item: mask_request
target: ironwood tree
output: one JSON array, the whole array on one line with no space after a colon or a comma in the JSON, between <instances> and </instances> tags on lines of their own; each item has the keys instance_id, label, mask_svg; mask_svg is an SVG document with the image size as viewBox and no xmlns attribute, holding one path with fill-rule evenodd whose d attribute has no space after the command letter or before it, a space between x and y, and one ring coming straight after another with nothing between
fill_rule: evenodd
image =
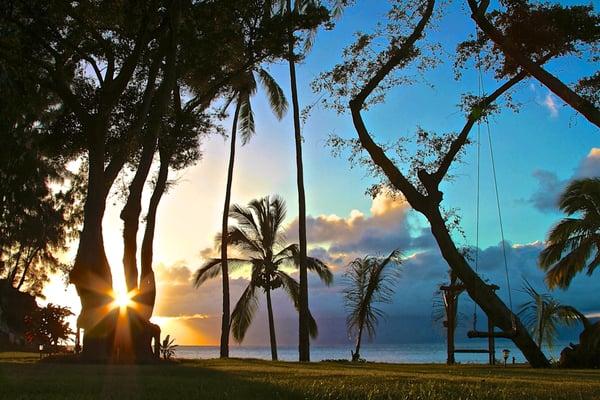
<instances>
[{"instance_id":1,"label":"ironwood tree","mask_svg":"<svg viewBox=\"0 0 600 400\"><path fill-rule=\"evenodd\" d=\"M16 32L19 41L11 44L38 73L36 83L58 99L54 107L62 111L60 137L73 158L81 157L85 160L87 177L83 222L76 259L70 274L71 282L75 284L82 303L78 324L84 329L83 357L106 360L112 352L116 310L110 311L112 284L112 277L104 249L102 224L107 198L119 173L132 157L144 155L144 163L130 193L132 200L123 215L128 223L126 236L130 238L139 217L138 188L145 180L147 160L153 157L158 147L165 164L155 187L158 191L151 204L153 216L163 190L168 163L177 160L177 147L159 144L158 129L164 122L162 116L172 100L175 82L193 96L179 107L177 119L184 121L204 109L225 90L229 76L238 70L248 68L273 53L284 51L280 41L284 26L281 17L263 19L265 1L223 1L195 3L184 1L129 1L117 3L50 3L31 0L13 3L2 13L3 25ZM228 46L233 40L248 45L248 37L252 38L252 48L241 48L252 56L239 66L239 46ZM130 287L135 285L131 252L132 246L128 246L126 261ZM142 244L142 265L151 253L151 239ZM154 220L146 230L153 236ZM195 140L183 141L189 145ZM256 20L261 21L257 29ZM144 153L144 142L148 150Z\"/></svg>"},{"instance_id":2,"label":"ironwood tree","mask_svg":"<svg viewBox=\"0 0 600 400\"><path fill-rule=\"evenodd\" d=\"M508 333L533 367L546 367L549 362L516 316L470 266L464 255L456 246L452 233L456 221L450 209L444 207L440 184L448 178L448 173L469 142L469 134L478 122L485 121L491 113L498 111L498 100L529 76L529 71L517 64L496 77L502 82L492 91L475 95L468 93L463 96L462 105L466 119L461 131L440 134L419 128L412 137L401 137L395 142L383 145L376 143L363 118L363 112L384 101L387 93L391 90L414 81L414 77L401 73L410 67L412 73L430 70L442 61L438 56L439 45L426 41L426 34L436 9L435 0L422 1L393 1L386 23L372 34L358 33L356 42L344 51L344 61L322 75L314 84L314 89L328 92L327 105L341 112L349 109L358 138L348 140L333 136L330 141L337 152L350 147L350 160L363 164L382 181L372 187L369 192L374 195L384 188L390 188L402 194L411 207L427 219L434 237L447 264L464 285L467 292L497 326ZM459 44L456 62L461 68L469 58L484 60L475 63L485 71L496 67L493 49L477 58L480 48L472 42L467 41ZM576 35L567 37L557 46L558 40L546 42L547 48L539 47L536 51L535 63L540 66L552 59L569 53L568 48L580 41ZM408 153L407 142L415 143L417 150L414 154ZM403 164L409 166L403 172Z\"/></svg>"}]
</instances>

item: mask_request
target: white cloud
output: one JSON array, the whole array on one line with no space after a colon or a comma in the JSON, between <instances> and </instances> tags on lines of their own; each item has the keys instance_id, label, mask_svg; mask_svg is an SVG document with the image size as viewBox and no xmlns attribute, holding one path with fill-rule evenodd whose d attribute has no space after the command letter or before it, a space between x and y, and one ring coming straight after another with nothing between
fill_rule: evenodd
<instances>
[{"instance_id":1,"label":"white cloud","mask_svg":"<svg viewBox=\"0 0 600 400\"><path fill-rule=\"evenodd\" d=\"M552 94L553 93L548 92L545 97L543 103L543 105L547 108L550 113L550 116L554 118L558 116L559 113L557 104L556 103Z\"/></svg>"}]
</instances>

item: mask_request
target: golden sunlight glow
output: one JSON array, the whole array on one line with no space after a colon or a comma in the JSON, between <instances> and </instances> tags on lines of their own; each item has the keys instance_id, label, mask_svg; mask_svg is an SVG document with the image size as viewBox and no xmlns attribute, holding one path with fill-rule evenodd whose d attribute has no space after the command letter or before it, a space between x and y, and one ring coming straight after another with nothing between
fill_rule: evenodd
<instances>
[{"instance_id":1,"label":"golden sunlight glow","mask_svg":"<svg viewBox=\"0 0 600 400\"><path fill-rule=\"evenodd\" d=\"M122 310L129 308L133 308L134 304L133 297L137 294L135 290L128 292L124 290L117 290L112 293L113 301L111 304L111 308L119 308Z\"/></svg>"}]
</instances>

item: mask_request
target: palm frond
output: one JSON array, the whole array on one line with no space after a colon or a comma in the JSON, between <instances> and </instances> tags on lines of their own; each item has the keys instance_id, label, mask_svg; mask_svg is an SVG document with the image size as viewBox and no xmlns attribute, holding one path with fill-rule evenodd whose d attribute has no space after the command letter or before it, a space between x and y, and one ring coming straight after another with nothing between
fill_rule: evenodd
<instances>
[{"instance_id":1,"label":"palm frond","mask_svg":"<svg viewBox=\"0 0 600 400\"><path fill-rule=\"evenodd\" d=\"M234 338L238 343L242 342L248 329L251 324L258 307L258 299L256 295L255 285L251 281L240 297L232 313L232 331Z\"/></svg>"},{"instance_id":2,"label":"palm frond","mask_svg":"<svg viewBox=\"0 0 600 400\"><path fill-rule=\"evenodd\" d=\"M248 234L250 231L251 235L250 236L258 237L259 233L259 228L253 214L251 210L236 204L235 204L230 207L229 213L229 217L236 220L238 227Z\"/></svg>"},{"instance_id":3,"label":"palm frond","mask_svg":"<svg viewBox=\"0 0 600 400\"><path fill-rule=\"evenodd\" d=\"M333 275L328 266L318 259L311 257L307 257L306 261L307 265L307 269L316 273L323 282L329 287L333 282Z\"/></svg>"},{"instance_id":4,"label":"palm frond","mask_svg":"<svg viewBox=\"0 0 600 400\"><path fill-rule=\"evenodd\" d=\"M333 275L328 266L318 259L311 257L307 257L306 260L308 270L315 272L324 283L329 287L333 282ZM275 255L275 259L283 261L292 261L296 267L299 267L300 261L299 246L296 244L292 244L283 249L277 254Z\"/></svg>"},{"instance_id":5,"label":"palm frond","mask_svg":"<svg viewBox=\"0 0 600 400\"><path fill-rule=\"evenodd\" d=\"M239 130L243 146L251 139L255 132L255 125L254 116L251 104L250 97L249 93L242 93L238 98L238 102L240 102L239 117Z\"/></svg>"},{"instance_id":6,"label":"palm frond","mask_svg":"<svg viewBox=\"0 0 600 400\"><path fill-rule=\"evenodd\" d=\"M222 270L221 265L221 258L211 258L204 264L195 272L193 281L194 287L199 288L205 281L216 277L220 275ZM249 263L251 261L237 258L228 258L227 263L230 271L234 271Z\"/></svg>"},{"instance_id":7,"label":"palm frond","mask_svg":"<svg viewBox=\"0 0 600 400\"><path fill-rule=\"evenodd\" d=\"M295 307L299 312L299 283L293 278L284 272L277 270L276 274L282 282L282 287L286 292L292 301ZM318 335L318 328L317 324L309 310L309 333L312 338L316 338Z\"/></svg>"},{"instance_id":8,"label":"palm frond","mask_svg":"<svg viewBox=\"0 0 600 400\"><path fill-rule=\"evenodd\" d=\"M402 262L400 250L394 250L389 256L383 259L369 256L358 258L350 263L345 275L347 284L343 292L347 311L347 328L350 333L366 328L370 337L374 336L378 320L384 316L382 310L376 307L375 303L389 303L393 294L393 285L399 276L397 267Z\"/></svg>"},{"instance_id":9,"label":"palm frond","mask_svg":"<svg viewBox=\"0 0 600 400\"><path fill-rule=\"evenodd\" d=\"M545 247L539 255L539 266L546 271L546 281L550 288L559 287L564 288L568 287L575 275L586 269L589 276L600 264L600 178L589 178L572 181L562 194L559 203L560 208L571 217L563 219L550 230Z\"/></svg>"},{"instance_id":10,"label":"palm frond","mask_svg":"<svg viewBox=\"0 0 600 400\"><path fill-rule=\"evenodd\" d=\"M252 232L245 231L239 227L230 227L228 235L228 243L246 253L258 255L264 255L264 249L261 242L254 238L250 235Z\"/></svg>"},{"instance_id":11,"label":"palm frond","mask_svg":"<svg viewBox=\"0 0 600 400\"><path fill-rule=\"evenodd\" d=\"M518 313L519 317L527 329L532 335L539 346L545 344L552 348L557 336L559 326L563 325L567 326L571 326L578 322L582 322L586 326L587 320L583 314L571 306L561 304L549 294L545 293L540 293L526 280L524 280L523 291L531 298L520 306Z\"/></svg>"},{"instance_id":12,"label":"palm frond","mask_svg":"<svg viewBox=\"0 0 600 400\"><path fill-rule=\"evenodd\" d=\"M283 90L272 76L263 68L259 68L257 72L261 83L265 90L269 100L270 107L274 112L278 119L283 118L288 108L288 103Z\"/></svg>"}]
</instances>

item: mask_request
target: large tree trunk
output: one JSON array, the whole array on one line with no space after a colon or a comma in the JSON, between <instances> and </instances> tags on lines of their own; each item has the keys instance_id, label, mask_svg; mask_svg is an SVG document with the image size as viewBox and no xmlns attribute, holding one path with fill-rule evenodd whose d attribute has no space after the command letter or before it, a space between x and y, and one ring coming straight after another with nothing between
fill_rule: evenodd
<instances>
[{"instance_id":1,"label":"large tree trunk","mask_svg":"<svg viewBox=\"0 0 600 400\"><path fill-rule=\"evenodd\" d=\"M440 211L439 206L443 198L443 194L438 187L459 150L461 149L473 124L480 116L469 115L467 123L460 134L452 144L450 151L443 157L436 173L432 174L420 169L417 174L427 193L423 194L407 178L386 155L383 149L374 142L361 116L361 111L367 98L386 76L415 50L414 45L422 36L424 30L433 14L435 0L428 0L423 10L421 19L415 26L412 33L397 47L390 51L390 57L372 76L352 99L349 104L354 125L362 147L368 152L371 159L382 171L389 180L390 184L403 193L411 207L425 216L429 222L433 234L444 258L452 270L463 283L471 298L482 308L494 325L513 334L513 340L533 367L548 367L549 362L516 316L506 306L494 292L471 268L452 240ZM523 77L516 76L485 99L488 106L495 99Z\"/></svg>"},{"instance_id":2,"label":"large tree trunk","mask_svg":"<svg viewBox=\"0 0 600 400\"><path fill-rule=\"evenodd\" d=\"M175 1L170 9L170 29L166 45L167 53L163 73L163 78L154 97L151 111L145 127L145 134L141 156L136 173L131 183L128 199L121 213L121 218L124 222L123 236L124 240L124 252L123 261L127 290L136 294L134 307L127 310L130 334L132 345L130 349L133 353L130 358L141 361L153 358L151 341L155 334L156 326L149 321L153 311L144 305L138 305L139 299L139 293L137 257L137 238L141 208L141 203L144 186L152 165L163 116L167 110L171 93L176 83L177 35L179 20L179 7ZM158 59L163 58L159 51ZM153 283L154 289L150 288L155 292L155 283ZM155 294L151 297L155 299Z\"/></svg>"},{"instance_id":3,"label":"large tree trunk","mask_svg":"<svg viewBox=\"0 0 600 400\"><path fill-rule=\"evenodd\" d=\"M308 294L308 282L306 261L307 257L306 214L305 194L303 168L302 151L302 138L300 120L300 111L298 98L297 85L294 56L294 40L293 33L290 29L289 34L289 52L288 57L293 110L293 115L295 142L297 178L298 201L299 207L299 249L300 253L299 278L299 361L304 362L310 361L309 307ZM292 13L291 0L286 0L288 13Z\"/></svg>"},{"instance_id":4,"label":"large tree trunk","mask_svg":"<svg viewBox=\"0 0 600 400\"><path fill-rule=\"evenodd\" d=\"M128 292L135 292L138 288L137 245L137 236L139 225L139 219L141 211L141 201L144 186L152 164L157 142L156 132L148 132L143 148L141 157L134 177L129 187L129 194L126 203L121 212L120 217L124 221L123 230L123 242L124 246L123 261L125 280Z\"/></svg>"},{"instance_id":5,"label":"large tree trunk","mask_svg":"<svg viewBox=\"0 0 600 400\"><path fill-rule=\"evenodd\" d=\"M168 173L171 156L170 152L164 147L160 149L160 165L157 180L149 202L144 235L142 242L141 255L141 272L139 294L136 298L138 313L145 322L143 332L144 336L140 338L136 348L138 354L145 358L152 357L156 359L160 357L158 346L160 342L160 327L149 322L154 310L156 295L156 284L155 277L152 266L153 260L153 244L158 206L166 188L168 177ZM155 341L154 352L151 346L151 341L153 337Z\"/></svg>"},{"instance_id":6,"label":"large tree trunk","mask_svg":"<svg viewBox=\"0 0 600 400\"><path fill-rule=\"evenodd\" d=\"M114 333L116 318L116 310L111 310L112 276L105 252L103 240L102 223L105 210L105 204L109 189L104 177L104 134L108 121L95 120L88 128L90 132L89 152L88 182L87 195L84 207L84 221L74 266L70 274L70 280L75 286L81 301L81 311L78 321L78 325L85 330L82 356L87 359L100 360L106 360L110 357L112 350L112 337Z\"/></svg>"},{"instance_id":7,"label":"large tree trunk","mask_svg":"<svg viewBox=\"0 0 600 400\"><path fill-rule=\"evenodd\" d=\"M445 222L437 206L426 209L422 212L428 220L431 226L431 230L437 242L443 257L453 271L463 283L469 295L482 309L494 325L508 332L513 332L513 341L533 367L544 367L549 366L548 360L529 334L516 315L510 310L506 306L488 285L471 268L455 246L446 227Z\"/></svg>"},{"instance_id":8,"label":"large tree trunk","mask_svg":"<svg viewBox=\"0 0 600 400\"><path fill-rule=\"evenodd\" d=\"M137 300L141 307L141 312L145 319L149 319L152 315L155 304L156 292L156 287L155 278L152 266L153 260L153 243L155 231L157 210L161 199L165 191L168 178L168 173L170 161L170 153L164 149L160 150L160 164L159 171L156 183L149 203L144 234L141 251L141 265L140 294Z\"/></svg>"},{"instance_id":9,"label":"large tree trunk","mask_svg":"<svg viewBox=\"0 0 600 400\"><path fill-rule=\"evenodd\" d=\"M268 321L269 325L270 341L272 360L276 361L278 360L277 349L276 337L272 305L271 299L270 288L265 289L267 301Z\"/></svg>"},{"instance_id":10,"label":"large tree trunk","mask_svg":"<svg viewBox=\"0 0 600 400\"><path fill-rule=\"evenodd\" d=\"M220 358L229 358L230 309L229 275L228 264L228 224L234 166L236 146L237 126L241 103L238 97L233 118L229 160L224 204L222 222L221 260L222 276L222 289L223 293L222 304L222 320L220 350Z\"/></svg>"},{"instance_id":11,"label":"large tree trunk","mask_svg":"<svg viewBox=\"0 0 600 400\"><path fill-rule=\"evenodd\" d=\"M166 61L163 70L163 78L154 98L154 102L146 128L141 157L134 177L129 188L129 196L120 216L124 223L123 237L124 241L124 253L123 260L126 283L128 292L138 289L137 246L137 236L139 225L139 218L141 211L141 202L144 185L150 170L156 149L158 135L161 128L161 120L168 107L170 95L176 82L177 34L179 19L179 8L174 1L171 10L171 27L168 37ZM159 60L163 58L160 50L157 56Z\"/></svg>"}]
</instances>

